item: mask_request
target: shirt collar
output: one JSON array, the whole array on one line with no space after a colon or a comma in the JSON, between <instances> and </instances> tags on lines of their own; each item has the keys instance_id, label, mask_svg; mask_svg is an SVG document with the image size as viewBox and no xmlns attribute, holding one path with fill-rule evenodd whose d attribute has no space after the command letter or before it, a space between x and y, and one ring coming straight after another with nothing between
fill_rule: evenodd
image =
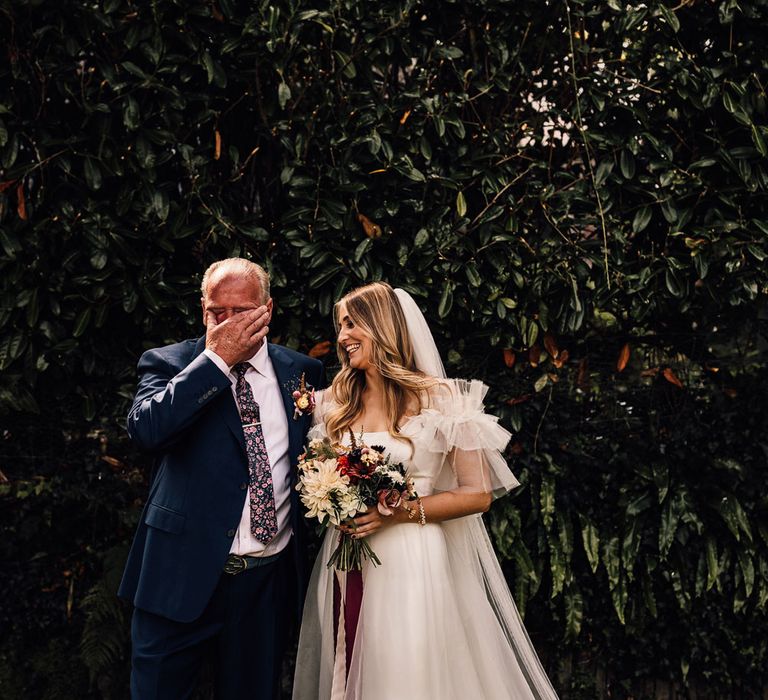
<instances>
[{"instance_id":1,"label":"shirt collar","mask_svg":"<svg viewBox=\"0 0 768 700\"><path fill-rule=\"evenodd\" d=\"M260 348L247 362L258 372L263 375L268 375L269 364L268 349L268 344L266 338L265 338Z\"/></svg>"}]
</instances>

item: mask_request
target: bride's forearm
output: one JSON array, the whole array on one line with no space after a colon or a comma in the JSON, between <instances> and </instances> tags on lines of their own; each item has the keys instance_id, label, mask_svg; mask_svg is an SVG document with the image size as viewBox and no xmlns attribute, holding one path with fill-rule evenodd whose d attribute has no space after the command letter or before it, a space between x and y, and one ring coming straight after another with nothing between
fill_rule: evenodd
<instances>
[{"instance_id":1,"label":"bride's forearm","mask_svg":"<svg viewBox=\"0 0 768 700\"><path fill-rule=\"evenodd\" d=\"M353 519L353 523L345 522L338 526L338 530L355 538L366 537L384 527L400 524L423 524L440 522L487 511L491 502L491 494L462 488L456 490L424 497L420 499L421 509L418 500L407 501L400 507L393 510L391 515L383 516L375 506L369 507L367 511Z\"/></svg>"},{"instance_id":2,"label":"bride's forearm","mask_svg":"<svg viewBox=\"0 0 768 700\"><path fill-rule=\"evenodd\" d=\"M426 522L440 522L465 516L485 512L489 509L492 500L491 493L482 492L458 490L422 497L421 501ZM420 518L417 501L411 501L408 506L416 510L411 521L418 523Z\"/></svg>"}]
</instances>

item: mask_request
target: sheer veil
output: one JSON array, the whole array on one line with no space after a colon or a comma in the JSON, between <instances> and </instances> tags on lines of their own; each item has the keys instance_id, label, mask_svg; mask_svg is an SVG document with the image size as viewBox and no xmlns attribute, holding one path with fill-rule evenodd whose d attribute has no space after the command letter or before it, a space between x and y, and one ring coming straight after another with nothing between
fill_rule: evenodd
<instances>
[{"instance_id":1,"label":"sheer veil","mask_svg":"<svg viewBox=\"0 0 768 700\"><path fill-rule=\"evenodd\" d=\"M446 378L444 367L433 337L425 318L412 296L406 291L398 287L394 291L397 297L404 315L408 332L414 351L414 357L417 368L426 374L438 378Z\"/></svg>"},{"instance_id":2,"label":"sheer veil","mask_svg":"<svg viewBox=\"0 0 768 700\"><path fill-rule=\"evenodd\" d=\"M486 649L485 653L496 654L495 667L501 675L512 664L517 665L525 679L527 687L515 686L514 698L537 700L557 700L557 695L538 657L521 619L481 517L477 515L443 522L455 585L463 591L483 591L508 644L506 649ZM451 421L453 437L448 441L464 449L453 449L451 457L445 461L452 466L436 481L436 491L462 487L462 482L481 484L497 498L519 485L501 454L511 434L495 424L496 418L482 412L482 418L474 416L480 410L487 388L482 382L446 379L451 391L451 416L437 421ZM429 375L442 379L446 377L444 367L428 324L417 304L408 292L399 288L394 290L400 303L414 350L417 369ZM476 619L483 617L479 609L484 603L475 595L461 595L459 599L461 607L457 612L464 619ZM462 478L462 470L481 473L479 480L475 474ZM422 425L416 422L415 428L429 428L431 421L427 419ZM458 451L464 456L459 459L454 458ZM473 455L480 455L480 460L472 460Z\"/></svg>"}]
</instances>

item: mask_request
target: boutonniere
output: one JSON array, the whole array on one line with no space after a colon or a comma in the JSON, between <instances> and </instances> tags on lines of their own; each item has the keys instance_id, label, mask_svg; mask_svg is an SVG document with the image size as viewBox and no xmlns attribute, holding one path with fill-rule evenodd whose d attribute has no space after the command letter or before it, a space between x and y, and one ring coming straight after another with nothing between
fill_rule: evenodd
<instances>
[{"instance_id":1,"label":"boutonniere","mask_svg":"<svg viewBox=\"0 0 768 700\"><path fill-rule=\"evenodd\" d=\"M296 421L302 416L311 414L314 410L315 406L315 391L314 387L306 382L305 373L302 372L298 387L292 391L292 396L295 408L293 417Z\"/></svg>"}]
</instances>

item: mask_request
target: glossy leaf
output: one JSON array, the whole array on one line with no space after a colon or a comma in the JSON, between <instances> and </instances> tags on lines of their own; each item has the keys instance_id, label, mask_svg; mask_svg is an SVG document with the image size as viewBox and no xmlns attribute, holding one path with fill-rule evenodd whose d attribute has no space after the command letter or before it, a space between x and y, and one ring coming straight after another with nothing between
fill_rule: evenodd
<instances>
[{"instance_id":1,"label":"glossy leaf","mask_svg":"<svg viewBox=\"0 0 768 700\"><path fill-rule=\"evenodd\" d=\"M463 192L459 191L456 196L456 210L459 217L465 216L467 209L465 198Z\"/></svg>"},{"instance_id":2,"label":"glossy leaf","mask_svg":"<svg viewBox=\"0 0 768 700\"><path fill-rule=\"evenodd\" d=\"M589 521L583 514L581 517L581 526L582 540L585 553L590 566L593 573L595 573L599 564L599 553L600 541L597 529L593 523Z\"/></svg>"}]
</instances>

